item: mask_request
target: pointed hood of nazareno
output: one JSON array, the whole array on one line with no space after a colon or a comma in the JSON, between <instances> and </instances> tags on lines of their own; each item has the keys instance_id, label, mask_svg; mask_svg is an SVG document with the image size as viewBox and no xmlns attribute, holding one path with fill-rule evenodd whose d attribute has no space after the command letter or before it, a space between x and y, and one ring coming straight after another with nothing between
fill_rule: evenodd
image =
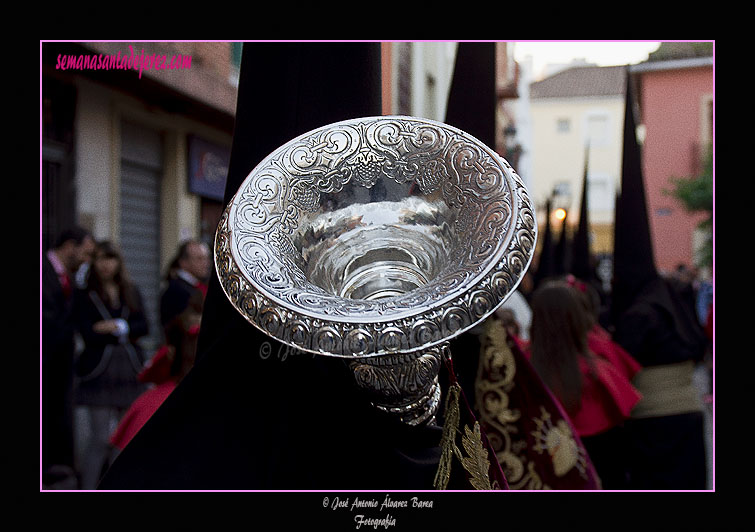
<instances>
[{"instance_id":1,"label":"pointed hood of nazareno","mask_svg":"<svg viewBox=\"0 0 755 532\"><path fill-rule=\"evenodd\" d=\"M476 43L462 42L457 45L455 64L446 110L445 123L460 129L475 137L489 147L495 150L496 130L496 80L495 75L496 51L494 42Z\"/></svg>"},{"instance_id":2,"label":"pointed hood of nazareno","mask_svg":"<svg viewBox=\"0 0 755 532\"><path fill-rule=\"evenodd\" d=\"M644 286L658 277L654 261L652 240L646 203L641 151L636 135L636 122L634 112L635 99L631 75L627 70L626 83L624 133L622 163L621 188L617 203L614 234L612 312L614 319L621 315Z\"/></svg>"},{"instance_id":3,"label":"pointed hood of nazareno","mask_svg":"<svg viewBox=\"0 0 755 532\"><path fill-rule=\"evenodd\" d=\"M572 256L571 273L576 277L585 281L591 281L595 275L594 274L591 262L589 238L588 191L589 145L585 151L585 158L580 209L580 216L577 228L572 241Z\"/></svg>"},{"instance_id":4,"label":"pointed hood of nazareno","mask_svg":"<svg viewBox=\"0 0 755 532\"><path fill-rule=\"evenodd\" d=\"M621 191L617 201L615 229L614 272L611 312L615 328L614 340L632 355L643 366L673 364L685 361L701 361L705 353L706 341L702 327L696 317L692 285L672 278L665 278L658 273L653 258L653 248L647 208L642 167L641 150L635 135L634 101L632 80L628 74Z\"/></svg>"},{"instance_id":5,"label":"pointed hood of nazareno","mask_svg":"<svg viewBox=\"0 0 755 532\"><path fill-rule=\"evenodd\" d=\"M491 149L495 151L496 131L496 44L492 43L458 43L453 74L446 108L445 123L472 135ZM475 335L468 331L455 339L452 350L455 354L453 365L448 372L441 372L439 379L444 390L449 388L455 380L462 390L461 398L466 407L460 409L463 423L470 425L475 422L473 410L476 390L474 385L479 357L479 345ZM490 462L491 475L503 477L503 473L493 453ZM442 402L437 418L447 420L446 404Z\"/></svg>"},{"instance_id":6,"label":"pointed hood of nazareno","mask_svg":"<svg viewBox=\"0 0 755 532\"><path fill-rule=\"evenodd\" d=\"M553 241L553 232L551 224L551 207L552 205L550 197L545 202L545 226L537 268L535 275L535 287L545 279L554 275L555 271L554 265L555 253Z\"/></svg>"},{"instance_id":7,"label":"pointed hood of nazareno","mask_svg":"<svg viewBox=\"0 0 755 532\"><path fill-rule=\"evenodd\" d=\"M568 216L564 216L561 225L559 237L554 254L555 259L553 265L555 275L560 276L569 272L571 267L570 253L569 252L571 245L568 234L567 221Z\"/></svg>"}]
</instances>

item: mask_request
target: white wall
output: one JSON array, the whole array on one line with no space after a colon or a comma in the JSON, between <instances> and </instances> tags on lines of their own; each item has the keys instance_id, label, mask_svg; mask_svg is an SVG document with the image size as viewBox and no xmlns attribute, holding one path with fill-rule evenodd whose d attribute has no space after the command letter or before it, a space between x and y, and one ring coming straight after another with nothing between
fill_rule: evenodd
<instances>
[{"instance_id":1,"label":"white wall","mask_svg":"<svg viewBox=\"0 0 755 532\"><path fill-rule=\"evenodd\" d=\"M592 141L589 154L589 169L590 183L595 180L589 202L591 223L611 223L613 219L613 194L619 182L621 167L621 143L623 127L623 100L621 96L608 98L581 98L565 99L547 98L531 100L530 104L532 123L531 170L532 196L537 205L543 204L557 183L568 182L571 198L569 206L569 221L574 224L578 220L585 160L585 150L590 134L590 117L600 117L605 119L605 134ZM568 121L568 131L559 131L558 120ZM596 202L602 197L602 205ZM599 183L603 183L602 188L597 187Z\"/></svg>"},{"instance_id":2,"label":"white wall","mask_svg":"<svg viewBox=\"0 0 755 532\"><path fill-rule=\"evenodd\" d=\"M442 122L445 118L446 107L454 66L457 43L453 42L410 42L412 67L411 74L411 110L409 114ZM398 108L398 63L400 56L395 47L391 57L392 63L392 106L394 110Z\"/></svg>"},{"instance_id":3,"label":"white wall","mask_svg":"<svg viewBox=\"0 0 755 532\"><path fill-rule=\"evenodd\" d=\"M141 101L92 82L80 80L77 85L78 93L75 130L75 177L77 193L77 217L80 223L93 231L95 238L119 242L120 187L120 124L123 119L139 123L162 134L164 163L161 212L162 270L173 256L178 242L188 238L200 236L200 197L188 192L187 135L191 133L222 145L231 146L231 136L183 116L170 114L145 106Z\"/></svg>"},{"instance_id":4,"label":"white wall","mask_svg":"<svg viewBox=\"0 0 755 532\"><path fill-rule=\"evenodd\" d=\"M74 126L76 200L78 210L77 214L80 222L92 231L96 239L112 239L111 215L111 188L114 180L112 139L113 137L110 95L95 85L87 82L81 82L78 87L76 110L76 121Z\"/></svg>"}]
</instances>

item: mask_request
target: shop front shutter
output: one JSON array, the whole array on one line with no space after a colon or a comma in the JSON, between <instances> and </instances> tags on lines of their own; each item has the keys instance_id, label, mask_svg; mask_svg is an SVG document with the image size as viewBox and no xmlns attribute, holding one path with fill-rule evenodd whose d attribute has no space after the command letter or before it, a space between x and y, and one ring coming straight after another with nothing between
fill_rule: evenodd
<instances>
[{"instance_id":1,"label":"shop front shutter","mask_svg":"<svg viewBox=\"0 0 755 532\"><path fill-rule=\"evenodd\" d=\"M162 138L159 133L126 121L122 125L122 146L120 202L120 243L126 268L132 280L140 290L149 322L150 334L141 341L148 355L159 346L163 338L159 315L159 301L161 286L160 257L160 193L163 170Z\"/></svg>"}]
</instances>

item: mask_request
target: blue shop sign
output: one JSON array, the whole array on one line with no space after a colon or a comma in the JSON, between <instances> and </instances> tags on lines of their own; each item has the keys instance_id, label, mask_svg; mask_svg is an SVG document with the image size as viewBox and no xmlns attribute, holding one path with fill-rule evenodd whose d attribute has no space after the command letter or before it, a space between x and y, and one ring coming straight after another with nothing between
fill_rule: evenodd
<instances>
[{"instance_id":1,"label":"blue shop sign","mask_svg":"<svg viewBox=\"0 0 755 532\"><path fill-rule=\"evenodd\" d=\"M204 197L221 201L224 199L225 186L230 157L230 149L204 140L195 136L188 136L189 177L188 181L189 191Z\"/></svg>"}]
</instances>

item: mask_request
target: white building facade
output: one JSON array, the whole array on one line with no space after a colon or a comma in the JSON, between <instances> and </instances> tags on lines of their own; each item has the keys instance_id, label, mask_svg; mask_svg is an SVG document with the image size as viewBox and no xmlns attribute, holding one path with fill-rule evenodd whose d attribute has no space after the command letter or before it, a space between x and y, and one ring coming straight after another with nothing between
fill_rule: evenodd
<instances>
[{"instance_id":1,"label":"white building facade","mask_svg":"<svg viewBox=\"0 0 755 532\"><path fill-rule=\"evenodd\" d=\"M531 140L529 162L531 194L537 206L544 206L547 199L551 198L554 208L561 207L568 211L567 224L573 227L578 223L583 179L587 163L588 203L593 252L609 252L612 248L612 232L615 195L620 184L624 117L625 67L575 67L530 85Z\"/></svg>"}]
</instances>

